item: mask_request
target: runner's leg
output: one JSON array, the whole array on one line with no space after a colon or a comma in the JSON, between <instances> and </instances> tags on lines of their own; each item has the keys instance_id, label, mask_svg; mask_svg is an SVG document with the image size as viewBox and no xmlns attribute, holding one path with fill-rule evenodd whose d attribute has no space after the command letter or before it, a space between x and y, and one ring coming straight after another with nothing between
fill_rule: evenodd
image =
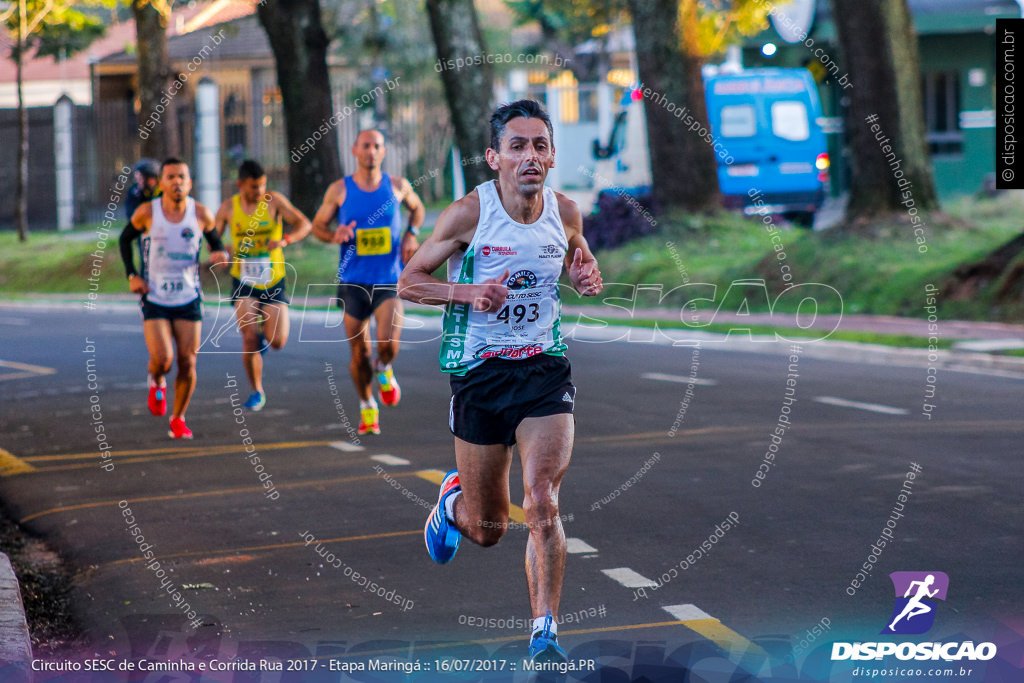
<instances>
[{"instance_id":1,"label":"runner's leg","mask_svg":"<svg viewBox=\"0 0 1024 683\"><path fill-rule=\"evenodd\" d=\"M250 297L240 297L236 303L236 316L242 340L243 352L243 364L250 384L254 391L263 392L262 377L263 358L259 351L260 344L259 327L258 323L260 312L258 300Z\"/></svg>"},{"instance_id":2,"label":"runner's leg","mask_svg":"<svg viewBox=\"0 0 1024 683\"><path fill-rule=\"evenodd\" d=\"M377 352L379 362L381 367L389 365L397 354L399 349L402 324L403 307L400 299L396 297L384 301L373 314L376 320Z\"/></svg>"},{"instance_id":3,"label":"runner's leg","mask_svg":"<svg viewBox=\"0 0 1024 683\"><path fill-rule=\"evenodd\" d=\"M516 437L522 463L524 482L524 496L523 507L529 532L526 553L526 571L532 609L534 618L546 616L549 610L557 617L565 567L566 543L558 505L559 488L570 461L574 435L574 418L570 413L524 419L517 429Z\"/></svg>"},{"instance_id":4,"label":"runner's leg","mask_svg":"<svg viewBox=\"0 0 1024 683\"><path fill-rule=\"evenodd\" d=\"M496 544L504 534L507 528L510 505L509 494L509 471L512 459L512 448L503 444L487 445L472 444L456 437L455 442L456 459L462 493L456 500L454 506L455 525L464 536L479 545L486 547Z\"/></svg>"},{"instance_id":5,"label":"runner's leg","mask_svg":"<svg viewBox=\"0 0 1024 683\"><path fill-rule=\"evenodd\" d=\"M369 318L360 320L346 313L344 319L345 328L351 351L350 373L355 387L360 400L367 401L371 396L372 368L370 359L371 353L369 328L370 322Z\"/></svg>"},{"instance_id":6,"label":"runner's leg","mask_svg":"<svg viewBox=\"0 0 1024 683\"><path fill-rule=\"evenodd\" d=\"M170 370L174 357L174 351L170 321L162 318L155 318L144 321L144 336L149 354L148 371L158 385L162 385L165 376Z\"/></svg>"},{"instance_id":7,"label":"runner's leg","mask_svg":"<svg viewBox=\"0 0 1024 683\"><path fill-rule=\"evenodd\" d=\"M183 418L195 388L196 380L196 361L201 335L201 321L192 321L180 319L172 320L172 329L177 349L177 360L178 370L175 381L174 409L171 417Z\"/></svg>"},{"instance_id":8,"label":"runner's leg","mask_svg":"<svg viewBox=\"0 0 1024 683\"><path fill-rule=\"evenodd\" d=\"M264 318L263 329L264 335L271 347L276 350L280 350L287 344L290 328L288 305L279 303L267 303L262 306Z\"/></svg>"}]
</instances>

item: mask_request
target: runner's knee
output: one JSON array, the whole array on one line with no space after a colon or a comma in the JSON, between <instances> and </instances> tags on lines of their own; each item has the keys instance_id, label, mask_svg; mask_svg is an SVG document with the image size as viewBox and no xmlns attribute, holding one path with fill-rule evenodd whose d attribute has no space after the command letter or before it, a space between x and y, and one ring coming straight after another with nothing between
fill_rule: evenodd
<instances>
[{"instance_id":1,"label":"runner's knee","mask_svg":"<svg viewBox=\"0 0 1024 683\"><path fill-rule=\"evenodd\" d=\"M523 508L530 530L550 528L554 526L554 522L558 517L559 513L556 499L549 488L541 487L530 491L524 498Z\"/></svg>"},{"instance_id":2,"label":"runner's knee","mask_svg":"<svg viewBox=\"0 0 1024 683\"><path fill-rule=\"evenodd\" d=\"M508 520L506 516L499 519L478 520L470 535L471 539L477 544L483 547L489 547L497 544L504 535L508 526Z\"/></svg>"}]
</instances>

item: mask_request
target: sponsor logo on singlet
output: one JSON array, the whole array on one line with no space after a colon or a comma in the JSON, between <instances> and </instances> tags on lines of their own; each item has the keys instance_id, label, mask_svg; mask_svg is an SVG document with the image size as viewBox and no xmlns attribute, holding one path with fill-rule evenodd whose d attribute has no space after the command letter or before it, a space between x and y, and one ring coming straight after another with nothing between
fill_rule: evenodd
<instances>
[{"instance_id":1,"label":"sponsor logo on singlet","mask_svg":"<svg viewBox=\"0 0 1024 683\"><path fill-rule=\"evenodd\" d=\"M531 270L520 270L513 274L507 282L507 288L515 290L533 288L537 283L537 277Z\"/></svg>"}]
</instances>

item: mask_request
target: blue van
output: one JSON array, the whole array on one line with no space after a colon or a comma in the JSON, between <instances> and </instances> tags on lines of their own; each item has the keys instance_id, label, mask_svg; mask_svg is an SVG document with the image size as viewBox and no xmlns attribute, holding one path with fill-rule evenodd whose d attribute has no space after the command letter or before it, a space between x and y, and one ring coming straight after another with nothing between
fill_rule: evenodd
<instances>
[{"instance_id":1,"label":"blue van","mask_svg":"<svg viewBox=\"0 0 1024 683\"><path fill-rule=\"evenodd\" d=\"M725 205L730 208L741 208L748 214L768 213L781 214L799 225L812 227L815 213L823 203L828 179L829 160L824 133L818 121L822 114L816 85L809 71L801 68L761 68L705 77L705 94L709 119L713 133L728 151L719 158L718 176Z\"/></svg>"}]
</instances>

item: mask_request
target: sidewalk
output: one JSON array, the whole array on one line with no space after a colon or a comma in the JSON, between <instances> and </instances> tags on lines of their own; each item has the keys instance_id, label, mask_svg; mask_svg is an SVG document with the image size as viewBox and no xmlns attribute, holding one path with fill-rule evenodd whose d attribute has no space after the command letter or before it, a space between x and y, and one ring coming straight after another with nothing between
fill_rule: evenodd
<instances>
[{"instance_id":1,"label":"sidewalk","mask_svg":"<svg viewBox=\"0 0 1024 683\"><path fill-rule=\"evenodd\" d=\"M1024 358L993 353L1000 350L1024 348L1024 325L940 319L932 323L924 319L858 315L820 315L808 327L824 334L833 330L862 332L957 340L952 349L932 352L925 348L909 348L827 339L799 343L816 357L840 360L863 361L916 366L935 366L953 370L969 368L1024 374ZM613 305L599 306L566 306L562 309L564 325L580 321L585 331L575 339L602 337L599 324L588 324L587 318L596 316L618 321L625 327L634 319L681 321L680 313L669 309L630 309ZM782 315L782 324L769 313L738 314L708 309L695 311L697 322L735 325L740 330L743 325L776 326L781 332L793 326L793 314ZM658 343L669 343L683 339L713 342L713 348L751 351L751 343L747 335L728 337L724 334L681 329L664 329ZM0 311L22 309L83 310L84 294L46 294L33 296L33 301L0 301ZM107 308L123 311L137 308L137 296L130 294L102 295L96 298L93 310L98 313ZM328 297L305 297L296 292L292 301L293 316L305 309L322 312L336 309ZM437 317L441 307L406 303L406 313ZM777 345L764 343L774 339L755 335L758 350L769 351ZM684 320L689 323L694 314L688 311ZM612 334L611 338L621 338L622 334Z\"/></svg>"}]
</instances>

